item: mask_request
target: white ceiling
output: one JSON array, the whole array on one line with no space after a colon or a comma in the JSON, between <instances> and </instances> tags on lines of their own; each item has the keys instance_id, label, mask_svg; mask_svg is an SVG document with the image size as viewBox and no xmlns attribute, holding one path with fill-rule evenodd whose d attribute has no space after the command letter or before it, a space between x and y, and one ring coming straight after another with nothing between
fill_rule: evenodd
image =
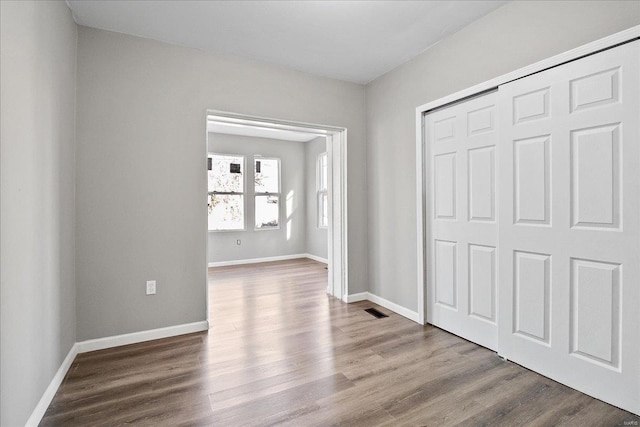
<instances>
[{"instance_id":1,"label":"white ceiling","mask_svg":"<svg viewBox=\"0 0 640 427\"><path fill-rule=\"evenodd\" d=\"M416 56L442 39L504 4L507 0L403 1L249 1L103 0L99 1L67 0L78 24L148 38L216 53L243 57L277 64L313 74L360 83L367 83Z\"/></svg>"}]
</instances>

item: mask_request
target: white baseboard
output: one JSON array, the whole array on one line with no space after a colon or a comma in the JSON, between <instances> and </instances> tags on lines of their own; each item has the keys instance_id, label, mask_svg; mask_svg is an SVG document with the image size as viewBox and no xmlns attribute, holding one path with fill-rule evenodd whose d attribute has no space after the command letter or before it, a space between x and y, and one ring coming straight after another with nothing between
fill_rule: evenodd
<instances>
[{"instance_id":1,"label":"white baseboard","mask_svg":"<svg viewBox=\"0 0 640 427\"><path fill-rule=\"evenodd\" d=\"M78 352L78 347L77 343L74 343L70 350L39 401L25 425L26 427L37 426L40 422L56 393Z\"/></svg>"},{"instance_id":2,"label":"white baseboard","mask_svg":"<svg viewBox=\"0 0 640 427\"><path fill-rule=\"evenodd\" d=\"M70 367L78 354L87 352L163 338L208 330L209 326L208 321L201 321L192 323L126 334L78 342L74 344L39 401L25 425L26 427L38 426Z\"/></svg>"},{"instance_id":3,"label":"white baseboard","mask_svg":"<svg viewBox=\"0 0 640 427\"><path fill-rule=\"evenodd\" d=\"M410 310L404 307L383 298L368 292L368 300L386 308L415 322L420 323L418 313Z\"/></svg>"},{"instance_id":4,"label":"white baseboard","mask_svg":"<svg viewBox=\"0 0 640 427\"><path fill-rule=\"evenodd\" d=\"M236 265L249 264L269 262L287 260L303 258L308 258L323 263L328 264L328 259L317 256L312 254L306 253L299 253L301 254L296 254L277 256L246 259L225 261L213 262L208 262L208 267L219 267Z\"/></svg>"},{"instance_id":5,"label":"white baseboard","mask_svg":"<svg viewBox=\"0 0 640 427\"><path fill-rule=\"evenodd\" d=\"M268 262L286 260L302 258L306 258L307 254L302 253L300 254L296 254L279 256L256 258L246 259L226 261L214 262L209 262L207 267L218 267L235 265L248 264Z\"/></svg>"},{"instance_id":6,"label":"white baseboard","mask_svg":"<svg viewBox=\"0 0 640 427\"><path fill-rule=\"evenodd\" d=\"M77 354L137 343L180 335L208 330L209 326L208 320L191 323L120 335L78 342L73 345L28 420L25 426L38 426ZM347 295L345 301L349 303L367 300L386 308L413 321L418 322L418 313L407 309L397 304L368 292L363 292L355 294ZM308 257L306 253L295 258Z\"/></svg>"},{"instance_id":7,"label":"white baseboard","mask_svg":"<svg viewBox=\"0 0 640 427\"><path fill-rule=\"evenodd\" d=\"M312 260L326 264L328 264L328 260L327 258L323 258L309 253L305 253L304 256Z\"/></svg>"},{"instance_id":8,"label":"white baseboard","mask_svg":"<svg viewBox=\"0 0 640 427\"><path fill-rule=\"evenodd\" d=\"M361 301L368 300L368 292L363 292L359 293L347 295L346 296L343 302L350 303L357 302Z\"/></svg>"},{"instance_id":9,"label":"white baseboard","mask_svg":"<svg viewBox=\"0 0 640 427\"><path fill-rule=\"evenodd\" d=\"M161 328L107 337L83 341L77 343L78 353L82 353L137 343L164 338L196 332L204 331L209 329L208 321L202 321L186 324L184 324Z\"/></svg>"},{"instance_id":10,"label":"white baseboard","mask_svg":"<svg viewBox=\"0 0 640 427\"><path fill-rule=\"evenodd\" d=\"M361 293L347 295L346 300L347 303L355 302L360 301L367 300L374 303L386 308L415 322L420 324L418 313L369 292L363 292Z\"/></svg>"}]
</instances>

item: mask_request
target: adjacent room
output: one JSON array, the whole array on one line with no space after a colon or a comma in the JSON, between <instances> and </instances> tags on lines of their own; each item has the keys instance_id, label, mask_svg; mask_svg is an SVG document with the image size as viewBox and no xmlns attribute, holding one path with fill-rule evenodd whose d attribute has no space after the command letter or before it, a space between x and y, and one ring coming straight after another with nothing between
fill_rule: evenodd
<instances>
[{"instance_id":1,"label":"adjacent room","mask_svg":"<svg viewBox=\"0 0 640 427\"><path fill-rule=\"evenodd\" d=\"M211 125L208 134L208 192L208 267L216 267L238 264L245 264L307 257L328 264L328 232L327 142L325 137L312 134L271 132L263 136L254 136Z\"/></svg>"},{"instance_id":2,"label":"adjacent room","mask_svg":"<svg viewBox=\"0 0 640 427\"><path fill-rule=\"evenodd\" d=\"M207 124L208 202L207 260L208 264L208 322L223 328L240 314L249 309L258 314L255 319L267 320L266 314L286 306L294 307L302 301L308 301L307 294L330 293L328 279L329 210L327 137L314 133L221 123L209 118ZM311 283L298 278L318 276ZM295 267L296 275L289 279L284 279ZM219 304L235 297L236 303Z\"/></svg>"},{"instance_id":3,"label":"adjacent room","mask_svg":"<svg viewBox=\"0 0 640 427\"><path fill-rule=\"evenodd\" d=\"M260 1L0 0L0 426L187 425L217 426L618 425L640 425L640 147L640 0Z\"/></svg>"}]
</instances>

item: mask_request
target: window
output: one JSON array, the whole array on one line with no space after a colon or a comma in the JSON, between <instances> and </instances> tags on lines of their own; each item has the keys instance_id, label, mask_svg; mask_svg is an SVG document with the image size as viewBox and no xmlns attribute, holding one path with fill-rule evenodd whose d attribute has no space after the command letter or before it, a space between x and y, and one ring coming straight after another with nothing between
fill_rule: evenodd
<instances>
[{"instance_id":1,"label":"window","mask_svg":"<svg viewBox=\"0 0 640 427\"><path fill-rule=\"evenodd\" d=\"M317 187L318 219L318 228L328 228L328 211L327 170L328 172L327 163L327 152L318 155L317 166Z\"/></svg>"},{"instance_id":2,"label":"window","mask_svg":"<svg viewBox=\"0 0 640 427\"><path fill-rule=\"evenodd\" d=\"M280 159L256 157L254 160L254 169L255 225L255 229L275 229L279 228L279 211L280 189Z\"/></svg>"},{"instance_id":3,"label":"window","mask_svg":"<svg viewBox=\"0 0 640 427\"><path fill-rule=\"evenodd\" d=\"M208 205L209 209L208 224L209 231L240 230L245 230L244 215L244 156L217 154L208 154Z\"/></svg>"}]
</instances>

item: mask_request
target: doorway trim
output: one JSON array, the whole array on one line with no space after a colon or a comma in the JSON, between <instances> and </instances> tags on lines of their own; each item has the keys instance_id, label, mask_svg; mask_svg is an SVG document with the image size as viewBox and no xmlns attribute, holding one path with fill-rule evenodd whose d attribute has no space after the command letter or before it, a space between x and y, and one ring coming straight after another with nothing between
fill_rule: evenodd
<instances>
[{"instance_id":1,"label":"doorway trim","mask_svg":"<svg viewBox=\"0 0 640 427\"><path fill-rule=\"evenodd\" d=\"M326 137L327 143L328 179L329 200L328 243L328 278L327 293L346 302L348 294L348 244L347 199L347 128L277 119L238 113L207 109L205 113L205 159L208 152L207 142L208 138L207 124L212 122L257 128L298 132L315 134ZM209 321L208 298L208 279L206 285L207 313L207 318ZM208 254L208 246L205 252Z\"/></svg>"},{"instance_id":2,"label":"doorway trim","mask_svg":"<svg viewBox=\"0 0 640 427\"><path fill-rule=\"evenodd\" d=\"M425 115L431 111L498 88L501 85L598 52L633 40L640 39L640 25L622 31L543 60L441 98L417 107L415 111L416 137L416 233L418 237L417 248L417 285L418 307L418 323L422 324L426 323L426 262L426 243L427 221L425 217L427 196L427 169L425 145L427 141L425 122Z\"/></svg>"}]
</instances>

